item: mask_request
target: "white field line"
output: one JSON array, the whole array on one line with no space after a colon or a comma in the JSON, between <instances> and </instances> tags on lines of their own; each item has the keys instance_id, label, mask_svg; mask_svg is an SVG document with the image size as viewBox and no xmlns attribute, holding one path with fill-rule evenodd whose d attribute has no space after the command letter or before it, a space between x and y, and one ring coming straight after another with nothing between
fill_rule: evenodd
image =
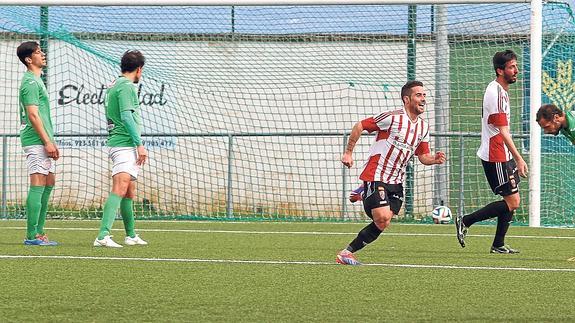
<instances>
[{"instance_id":1,"label":"white field line","mask_svg":"<svg viewBox=\"0 0 575 323\"><path fill-rule=\"evenodd\" d=\"M166 262L189 263L224 263L247 264L276 265L314 265L333 266L338 265L334 262L310 261L290 261L268 260L245 260L223 259L199 259L177 258L152 258L130 257L105 257L83 256L55 256L23 255L0 255L0 259L46 259L69 260L124 261L149 262ZM452 269L475 270L512 271L545 272L575 272L575 268L540 268L518 267L501 267L479 266L432 265L409 264L372 263L368 264L364 264L361 266L376 267L401 268L428 269Z\"/></svg>"},{"instance_id":2,"label":"white field line","mask_svg":"<svg viewBox=\"0 0 575 323\"><path fill-rule=\"evenodd\" d=\"M367 221L359 222L337 222L315 221L305 221L301 222L293 221L283 222L274 220L268 221L240 221L242 220L232 221L204 220L160 220L138 219L138 223L184 223L205 224L213 224L220 223L225 225L228 224L252 224L275 225L281 226L285 224L298 225L313 225L317 226L328 225L365 225L371 223ZM430 226L437 227L441 225L430 223L394 223L394 226L405 226L426 227ZM575 227L567 226L546 226L544 227L538 227L537 230L554 230L558 229L563 230L575 230ZM50 219L50 222L54 221L71 222L88 222L101 223L100 219L63 220L63 219ZM26 218L13 219L0 218L0 223L10 221L26 223ZM443 224L442 226L451 226L454 224Z\"/></svg>"},{"instance_id":3,"label":"white field line","mask_svg":"<svg viewBox=\"0 0 575 323\"><path fill-rule=\"evenodd\" d=\"M281 235L320 235L335 236L339 235L350 236L357 235L359 232L338 232L316 231L262 231L240 230L221 230L199 229L147 229L143 228L136 231L141 232L155 232L178 233L211 233L234 234L249 234L262 235L267 234L272 235L276 234ZM407 236L454 237L456 234L440 233L403 233L385 232L384 235L393 236ZM529 239L558 239L575 240L575 236L542 236L520 235L506 235L510 238ZM46 227L46 230L75 231L90 231L97 232L98 228L53 227L52 227ZM477 237L487 237L492 238L493 234L469 234L466 236ZM6 229L9 230L25 230L25 227L0 227L0 230ZM123 229L112 229L112 231L116 231L123 232Z\"/></svg>"}]
</instances>

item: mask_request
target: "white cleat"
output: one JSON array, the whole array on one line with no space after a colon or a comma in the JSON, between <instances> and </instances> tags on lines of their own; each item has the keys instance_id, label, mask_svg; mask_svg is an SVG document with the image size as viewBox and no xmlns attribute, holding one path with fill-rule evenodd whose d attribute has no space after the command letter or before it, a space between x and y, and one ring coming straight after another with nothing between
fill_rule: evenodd
<instances>
[{"instance_id":1,"label":"white cleat","mask_svg":"<svg viewBox=\"0 0 575 323\"><path fill-rule=\"evenodd\" d=\"M149 244L138 236L140 235L135 235L134 239L128 236L125 237L125 244L130 246L137 245L147 245Z\"/></svg>"},{"instance_id":2,"label":"white cleat","mask_svg":"<svg viewBox=\"0 0 575 323\"><path fill-rule=\"evenodd\" d=\"M103 238L105 239L100 240L96 238L93 244L93 246L98 247L103 247L118 248L122 248L123 246L119 244L118 244L111 239L112 236L108 235Z\"/></svg>"}]
</instances>

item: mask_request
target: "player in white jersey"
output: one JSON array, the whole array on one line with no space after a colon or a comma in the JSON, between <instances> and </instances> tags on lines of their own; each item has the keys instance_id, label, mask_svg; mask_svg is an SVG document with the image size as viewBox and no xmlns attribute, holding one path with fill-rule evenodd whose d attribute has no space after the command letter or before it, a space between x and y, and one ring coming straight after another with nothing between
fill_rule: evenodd
<instances>
[{"instance_id":1,"label":"player in white jersey","mask_svg":"<svg viewBox=\"0 0 575 323\"><path fill-rule=\"evenodd\" d=\"M458 240L462 247L466 247L464 239L468 228L475 223L491 218L498 217L497 228L490 252L508 254L520 252L505 245L504 240L515 210L520 206L520 198L518 186L521 177L527 177L528 167L514 144L510 132L510 107L508 91L510 84L516 83L518 73L517 56L512 50L494 53L493 64L496 74L496 79L487 86L483 100L481 145L477 153L482 162L486 177L494 194L502 196L503 200L491 203L484 207L468 215L458 215L455 219Z\"/></svg>"},{"instance_id":2,"label":"player in white jersey","mask_svg":"<svg viewBox=\"0 0 575 323\"><path fill-rule=\"evenodd\" d=\"M363 168L360 178L364 183L364 189L362 193L365 212L373 221L359 232L358 236L344 249L337 254L336 261L341 264L354 265L360 264L353 254L378 238L382 231L389 226L392 216L399 213L403 200L403 185L407 163L414 154L423 165L443 164L446 160L444 152L437 152L434 156L429 151L429 126L420 116L424 111L426 103L426 93L422 83L418 81L409 81L401 88L401 97L404 104L402 109L383 113L377 116L365 119L355 124L350 135L346 149L342 157L342 163L349 168L353 165L352 153L356 143L364 130L371 132L378 132L369 152L370 156Z\"/></svg>"}]
</instances>

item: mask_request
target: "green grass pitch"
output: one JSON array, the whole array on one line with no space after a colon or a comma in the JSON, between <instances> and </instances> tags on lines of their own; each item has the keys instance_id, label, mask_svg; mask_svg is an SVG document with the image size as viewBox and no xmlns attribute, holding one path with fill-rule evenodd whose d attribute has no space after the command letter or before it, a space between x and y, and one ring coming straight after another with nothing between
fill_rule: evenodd
<instances>
[{"instance_id":1,"label":"green grass pitch","mask_svg":"<svg viewBox=\"0 0 575 323\"><path fill-rule=\"evenodd\" d=\"M354 267L335 265L335 253L353 239L363 224L295 223L137 222L141 236L150 242L149 246L102 249L91 246L97 232L98 221L48 221L47 232L62 245L55 247L23 246L25 222L16 220L0 221L0 321L17 322L33 321L74 322L134 321L138 322L225 321L274 322L278 321L363 322L396 321L497 321L501 322L552 321L571 321L575 315L575 262L567 260L574 256L575 230L569 229L511 227L506 242L522 251L519 255L497 255L488 253L494 230L494 226L473 226L465 249L460 248L455 238L453 225L394 225L374 243L358 253L358 258L367 265ZM122 223L117 221L114 233L118 242L123 240Z\"/></svg>"}]
</instances>

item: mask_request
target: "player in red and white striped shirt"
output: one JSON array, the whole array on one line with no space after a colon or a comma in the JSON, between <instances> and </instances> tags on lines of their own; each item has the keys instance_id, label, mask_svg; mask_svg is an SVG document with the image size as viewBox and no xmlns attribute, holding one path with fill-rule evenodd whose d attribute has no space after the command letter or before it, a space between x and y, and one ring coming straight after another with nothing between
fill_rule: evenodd
<instances>
[{"instance_id":1,"label":"player in red and white striped shirt","mask_svg":"<svg viewBox=\"0 0 575 323\"><path fill-rule=\"evenodd\" d=\"M445 162L445 155L442 151L432 155L429 149L429 126L420 116L424 111L426 103L426 94L422 83L418 81L409 81L402 87L401 94L404 108L384 113L361 121L355 124L349 138L347 147L342 157L342 163L349 168L353 165L352 153L356 143L364 130L370 132L378 132L369 152L370 157L363 168L360 178L364 183L364 189L362 193L365 212L373 221L359 232L358 236L343 250L337 254L336 261L341 264L355 265L359 264L353 253L361 249L378 238L382 231L389 226L392 216L399 213L403 200L403 185L407 163L413 155L417 155L420 162L425 165L441 164Z\"/></svg>"},{"instance_id":2,"label":"player in red and white striped shirt","mask_svg":"<svg viewBox=\"0 0 575 323\"><path fill-rule=\"evenodd\" d=\"M483 100L481 145L477 153L482 162L486 177L494 194L502 196L503 200L492 203L466 216L458 215L455 219L458 240L462 247L466 247L464 239L467 232L467 228L475 223L494 217L498 218L496 233L490 253L517 253L518 251L505 246L504 239L514 212L519 207L520 199L518 185L520 177L526 177L528 170L525 162L515 146L511 137L509 126L510 122L510 105L508 92L509 86L517 81L518 69L516 54L510 50L495 53L493 60L493 64L496 74L496 79L487 86Z\"/></svg>"}]
</instances>

